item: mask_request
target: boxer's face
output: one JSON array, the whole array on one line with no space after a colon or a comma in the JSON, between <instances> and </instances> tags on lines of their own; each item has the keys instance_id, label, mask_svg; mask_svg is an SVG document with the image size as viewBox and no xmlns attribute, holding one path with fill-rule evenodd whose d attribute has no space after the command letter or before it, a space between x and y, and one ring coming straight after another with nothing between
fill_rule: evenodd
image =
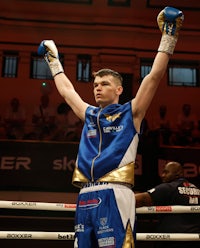
<instances>
[{"instance_id":1,"label":"boxer's face","mask_svg":"<svg viewBox=\"0 0 200 248\"><path fill-rule=\"evenodd\" d=\"M104 107L110 104L114 104L118 103L119 99L119 96L122 92L123 91L122 86L117 83L115 78L111 75L106 75L102 77L96 76L93 84L94 88L94 94L95 100L98 105L102 107Z\"/></svg>"}]
</instances>

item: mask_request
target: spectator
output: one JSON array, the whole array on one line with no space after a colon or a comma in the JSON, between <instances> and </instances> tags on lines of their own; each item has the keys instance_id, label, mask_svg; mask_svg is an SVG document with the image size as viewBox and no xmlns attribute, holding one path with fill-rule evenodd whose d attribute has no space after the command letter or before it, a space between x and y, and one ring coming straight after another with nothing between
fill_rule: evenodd
<instances>
[{"instance_id":1,"label":"spectator","mask_svg":"<svg viewBox=\"0 0 200 248\"><path fill-rule=\"evenodd\" d=\"M51 137L54 131L56 126L55 124L56 112L54 108L50 106L50 100L48 95L46 94L45 94L41 96L40 100L40 104L35 109L32 118L32 122L34 126L34 131L36 140L37 139L47 139L47 140L51 139Z\"/></svg>"},{"instance_id":2,"label":"spectator","mask_svg":"<svg viewBox=\"0 0 200 248\"><path fill-rule=\"evenodd\" d=\"M147 191L148 192L139 193L135 194L136 202L136 207L149 206L167 206L178 205L195 206L200 205L200 190L186 179L183 176L183 169L180 163L172 161L166 164L163 171L162 176L161 174L162 183ZM200 233L200 218L199 214L173 214L161 214L159 218L159 224L157 227L157 233ZM170 242L165 241L161 243L156 241L155 247L160 248L186 248L191 247L195 248L199 247L199 242L174 242L170 241Z\"/></svg>"},{"instance_id":3,"label":"spectator","mask_svg":"<svg viewBox=\"0 0 200 248\"><path fill-rule=\"evenodd\" d=\"M72 110L70 106L68 104L67 115L67 120L68 126L66 136L67 141L79 141L80 139L81 134L83 125L82 122L75 114Z\"/></svg>"},{"instance_id":4,"label":"spectator","mask_svg":"<svg viewBox=\"0 0 200 248\"><path fill-rule=\"evenodd\" d=\"M167 106L165 105L160 105L159 108L159 116L157 120L156 120L154 124L154 128L153 129L157 132L159 139L159 143L161 144L168 145L170 144L171 128L169 119L167 117Z\"/></svg>"},{"instance_id":5,"label":"spectator","mask_svg":"<svg viewBox=\"0 0 200 248\"><path fill-rule=\"evenodd\" d=\"M0 139L7 139L6 130L4 122L2 119L1 115L0 118Z\"/></svg>"},{"instance_id":6,"label":"spectator","mask_svg":"<svg viewBox=\"0 0 200 248\"><path fill-rule=\"evenodd\" d=\"M82 130L82 123L80 119L76 116L67 103L63 102L64 103L59 104L57 109L56 124L56 129L52 138L53 140L64 141L79 141Z\"/></svg>"},{"instance_id":7,"label":"spectator","mask_svg":"<svg viewBox=\"0 0 200 248\"><path fill-rule=\"evenodd\" d=\"M55 120L56 128L54 134L52 138L53 140L62 141L66 141L67 125L67 111L68 105L64 102L58 105L57 109L56 122Z\"/></svg>"},{"instance_id":8,"label":"spectator","mask_svg":"<svg viewBox=\"0 0 200 248\"><path fill-rule=\"evenodd\" d=\"M26 120L26 115L25 110L21 105L19 100L17 97L13 97L15 98L12 98L9 105L6 109L5 115L4 118L5 125L7 138L10 139L23 139L24 135L25 124Z\"/></svg>"},{"instance_id":9,"label":"spectator","mask_svg":"<svg viewBox=\"0 0 200 248\"><path fill-rule=\"evenodd\" d=\"M178 131L177 132L177 141L178 145L184 145L182 146L188 145L192 145L193 143L194 136L196 129L197 131L198 124L196 115L191 113L191 105L189 104L183 104L182 108L182 112L178 115L177 126Z\"/></svg>"}]
</instances>

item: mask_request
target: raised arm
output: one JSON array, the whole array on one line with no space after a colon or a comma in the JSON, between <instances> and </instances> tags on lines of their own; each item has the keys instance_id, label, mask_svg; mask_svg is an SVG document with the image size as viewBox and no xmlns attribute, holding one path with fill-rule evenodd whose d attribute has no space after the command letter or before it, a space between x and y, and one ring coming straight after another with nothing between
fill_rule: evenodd
<instances>
[{"instance_id":1,"label":"raised arm","mask_svg":"<svg viewBox=\"0 0 200 248\"><path fill-rule=\"evenodd\" d=\"M66 75L65 76L64 71L62 66L59 60L58 52L55 44L54 41L50 40L45 40L43 41L42 41L38 49L38 53L39 55L43 55L47 63L48 64L55 82L57 89L60 94L78 117L82 120L84 121L86 108L88 107L88 104L82 100L82 99L79 95L75 90L73 85Z\"/></svg>"},{"instance_id":2,"label":"raised arm","mask_svg":"<svg viewBox=\"0 0 200 248\"><path fill-rule=\"evenodd\" d=\"M144 78L138 91L135 97L132 101L132 105L134 121L135 126L138 132L140 129L140 125L153 98L161 80L165 74L169 60L171 54L172 56L177 41L180 28L181 28L184 17L182 11L171 7L167 7L160 12L157 18L158 26L162 33L162 36L158 50L158 52L154 60L150 73Z\"/></svg>"}]
</instances>

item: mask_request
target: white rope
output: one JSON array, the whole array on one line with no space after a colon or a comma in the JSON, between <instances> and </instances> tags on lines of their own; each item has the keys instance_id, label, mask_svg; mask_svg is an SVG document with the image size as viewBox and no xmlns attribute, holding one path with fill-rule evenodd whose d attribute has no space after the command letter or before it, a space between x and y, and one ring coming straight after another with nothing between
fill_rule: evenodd
<instances>
[{"instance_id":1,"label":"white rope","mask_svg":"<svg viewBox=\"0 0 200 248\"><path fill-rule=\"evenodd\" d=\"M46 232L28 231L0 231L0 239L27 239L34 240L32 239L43 240L74 240L74 232Z\"/></svg>"},{"instance_id":2,"label":"white rope","mask_svg":"<svg viewBox=\"0 0 200 248\"><path fill-rule=\"evenodd\" d=\"M0 201L0 208L9 209L25 209L36 210L57 211L71 211L75 212L76 208L76 204L56 203L33 202L14 201ZM182 206L176 205L178 206L159 206L141 207L136 209L136 213L138 214L142 214L171 213L200 213L200 207L199 205L189 206Z\"/></svg>"},{"instance_id":3,"label":"white rope","mask_svg":"<svg viewBox=\"0 0 200 248\"><path fill-rule=\"evenodd\" d=\"M137 234L136 235L136 239L140 241L200 241L200 233L165 233L139 233Z\"/></svg>"},{"instance_id":4,"label":"white rope","mask_svg":"<svg viewBox=\"0 0 200 248\"><path fill-rule=\"evenodd\" d=\"M52 203L36 202L32 202L14 201L0 201L0 208L9 209L21 209L38 210L55 211L75 211L76 209L76 204L57 203Z\"/></svg>"},{"instance_id":5,"label":"white rope","mask_svg":"<svg viewBox=\"0 0 200 248\"><path fill-rule=\"evenodd\" d=\"M0 231L0 239L26 239L31 240L35 239L40 240L74 240L74 232L51 232L23 231ZM200 234L196 233L190 233L192 234L184 233L176 233L178 234L172 233L139 233L137 234L136 235L136 240L141 241L200 241Z\"/></svg>"},{"instance_id":6,"label":"white rope","mask_svg":"<svg viewBox=\"0 0 200 248\"><path fill-rule=\"evenodd\" d=\"M136 209L136 213L141 214L147 214L168 213L178 213L176 214L185 213L200 213L200 207L199 205L189 206L185 206L178 205L174 206L159 206L141 207Z\"/></svg>"}]
</instances>

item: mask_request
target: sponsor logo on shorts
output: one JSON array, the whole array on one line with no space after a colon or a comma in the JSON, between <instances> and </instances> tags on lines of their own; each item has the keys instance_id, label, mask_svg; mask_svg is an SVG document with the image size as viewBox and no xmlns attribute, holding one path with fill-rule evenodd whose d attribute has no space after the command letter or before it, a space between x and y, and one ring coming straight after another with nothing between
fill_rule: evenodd
<instances>
[{"instance_id":1,"label":"sponsor logo on shorts","mask_svg":"<svg viewBox=\"0 0 200 248\"><path fill-rule=\"evenodd\" d=\"M103 217L101 218L100 219L100 225L102 226L100 226L98 231L96 232L99 234L105 233L112 232L114 231L112 227L111 229L107 223L107 217Z\"/></svg>"},{"instance_id":2,"label":"sponsor logo on shorts","mask_svg":"<svg viewBox=\"0 0 200 248\"><path fill-rule=\"evenodd\" d=\"M100 218L100 224L103 226L105 226L107 222L107 217L102 217L104 218Z\"/></svg>"},{"instance_id":3,"label":"sponsor logo on shorts","mask_svg":"<svg viewBox=\"0 0 200 248\"><path fill-rule=\"evenodd\" d=\"M83 200L79 201L78 206L80 209L89 209L98 207L101 203L102 202L101 198L97 198L99 199L93 199Z\"/></svg>"},{"instance_id":4,"label":"sponsor logo on shorts","mask_svg":"<svg viewBox=\"0 0 200 248\"><path fill-rule=\"evenodd\" d=\"M84 232L84 224L80 224L82 223L75 225L75 232Z\"/></svg>"},{"instance_id":5,"label":"sponsor logo on shorts","mask_svg":"<svg viewBox=\"0 0 200 248\"><path fill-rule=\"evenodd\" d=\"M103 247L106 248L107 247L112 248L117 247L115 245L115 241L114 237L105 237L107 238L102 238L98 240L99 247Z\"/></svg>"}]
</instances>

